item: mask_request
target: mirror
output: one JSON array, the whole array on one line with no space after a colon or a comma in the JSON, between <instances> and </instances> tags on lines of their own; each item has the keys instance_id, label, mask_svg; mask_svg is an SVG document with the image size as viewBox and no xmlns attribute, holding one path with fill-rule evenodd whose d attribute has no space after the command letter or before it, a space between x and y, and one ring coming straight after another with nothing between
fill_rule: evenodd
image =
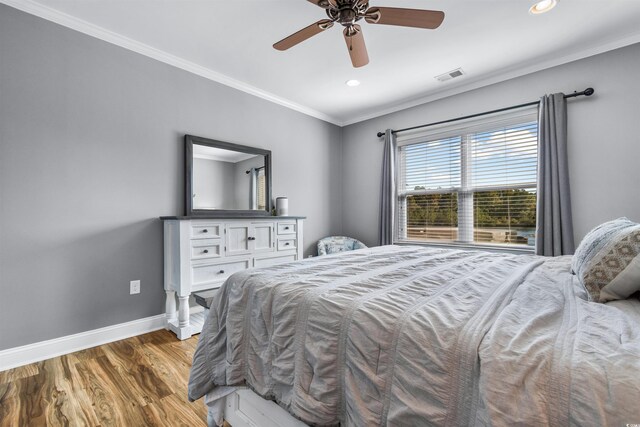
<instances>
[{"instance_id":1,"label":"mirror","mask_svg":"<svg viewBox=\"0 0 640 427\"><path fill-rule=\"evenodd\" d=\"M246 216L269 215L271 211L271 151L194 136L185 135L185 182L186 216Z\"/></svg>"}]
</instances>

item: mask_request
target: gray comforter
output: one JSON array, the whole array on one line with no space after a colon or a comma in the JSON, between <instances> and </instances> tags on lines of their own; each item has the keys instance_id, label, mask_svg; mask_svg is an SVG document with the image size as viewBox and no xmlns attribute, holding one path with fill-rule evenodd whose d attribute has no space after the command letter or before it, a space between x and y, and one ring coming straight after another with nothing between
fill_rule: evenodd
<instances>
[{"instance_id":1,"label":"gray comforter","mask_svg":"<svg viewBox=\"0 0 640 427\"><path fill-rule=\"evenodd\" d=\"M569 272L570 257L546 258L533 256L386 246L238 273L229 278L215 298L195 352L189 385L189 398L195 400L223 385L246 385L265 398L272 399L295 416L311 425L375 426L464 425L622 425L640 422L640 325L634 317L613 306L588 302L585 291Z\"/></svg>"}]
</instances>

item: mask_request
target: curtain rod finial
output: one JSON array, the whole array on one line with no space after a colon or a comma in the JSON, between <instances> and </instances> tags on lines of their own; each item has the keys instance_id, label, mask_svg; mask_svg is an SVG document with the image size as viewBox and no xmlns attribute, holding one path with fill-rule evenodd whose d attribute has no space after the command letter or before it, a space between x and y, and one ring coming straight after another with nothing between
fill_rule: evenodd
<instances>
[{"instance_id":1,"label":"curtain rod finial","mask_svg":"<svg viewBox=\"0 0 640 427\"><path fill-rule=\"evenodd\" d=\"M385 135L385 133L383 132L378 132L377 135L379 138Z\"/></svg>"},{"instance_id":2,"label":"curtain rod finial","mask_svg":"<svg viewBox=\"0 0 640 427\"><path fill-rule=\"evenodd\" d=\"M595 90L593 88L589 87L590 88L585 89L584 93L586 96L590 96L594 94Z\"/></svg>"}]
</instances>

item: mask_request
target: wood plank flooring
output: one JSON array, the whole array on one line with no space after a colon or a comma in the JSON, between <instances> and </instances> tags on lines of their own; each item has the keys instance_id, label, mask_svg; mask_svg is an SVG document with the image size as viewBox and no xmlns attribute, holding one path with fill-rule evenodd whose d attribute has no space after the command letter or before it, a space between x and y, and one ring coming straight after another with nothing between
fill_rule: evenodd
<instances>
[{"instance_id":1,"label":"wood plank flooring","mask_svg":"<svg viewBox=\"0 0 640 427\"><path fill-rule=\"evenodd\" d=\"M119 426L206 426L206 410L202 400L192 403L187 401L187 385L192 356L197 342L197 336L181 342L170 332L162 330L14 369L0 372L0 427L33 426L98 426L102 427Z\"/></svg>"}]
</instances>

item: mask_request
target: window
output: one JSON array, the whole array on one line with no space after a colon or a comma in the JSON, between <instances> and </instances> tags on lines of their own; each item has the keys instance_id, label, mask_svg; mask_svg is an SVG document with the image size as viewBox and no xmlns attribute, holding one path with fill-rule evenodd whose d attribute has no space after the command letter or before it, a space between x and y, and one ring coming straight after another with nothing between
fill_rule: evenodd
<instances>
[{"instance_id":1,"label":"window","mask_svg":"<svg viewBox=\"0 0 640 427\"><path fill-rule=\"evenodd\" d=\"M397 176L397 209L396 240L402 242L421 242L475 245L504 245L512 247L533 248L535 240L537 155L537 109L529 109L451 124L412 135L398 137Z\"/></svg>"},{"instance_id":2,"label":"window","mask_svg":"<svg viewBox=\"0 0 640 427\"><path fill-rule=\"evenodd\" d=\"M257 189L258 187L257 196L257 209L262 210L266 210L266 188L265 171L265 167L259 169L257 179Z\"/></svg>"}]
</instances>

